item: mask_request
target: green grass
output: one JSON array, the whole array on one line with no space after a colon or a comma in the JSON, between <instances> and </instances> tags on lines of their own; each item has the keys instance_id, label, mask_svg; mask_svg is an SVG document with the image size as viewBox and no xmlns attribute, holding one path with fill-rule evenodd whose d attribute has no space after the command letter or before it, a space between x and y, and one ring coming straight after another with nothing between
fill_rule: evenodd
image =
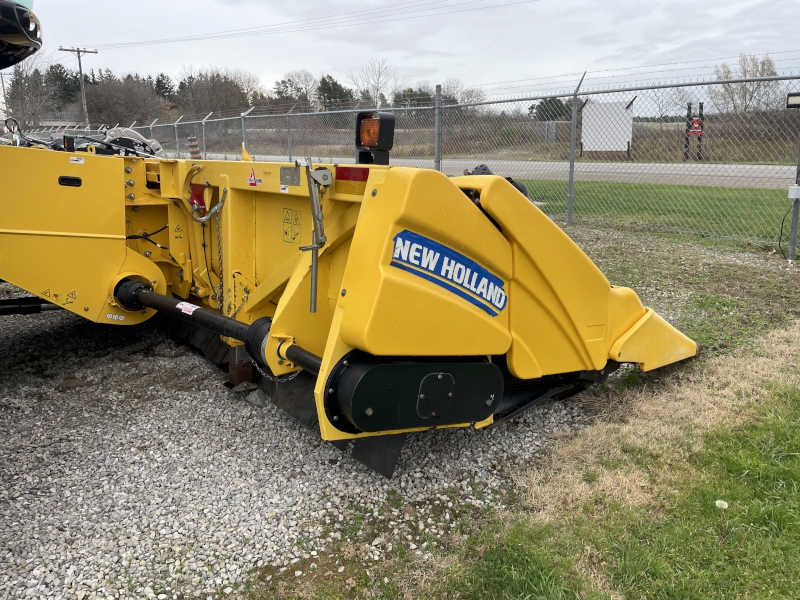
<instances>
[{"instance_id":1,"label":"green grass","mask_svg":"<svg viewBox=\"0 0 800 600\"><path fill-rule=\"evenodd\" d=\"M611 520L612 528L600 531L588 528L587 534L595 539L607 560L607 573L615 587L626 590L628 596L652 598L734 598L742 596L792 598L800 597L800 504L800 430L796 427L800 416L800 391L790 390L780 394L777 400L761 411L760 420L734 429L716 431L707 436L705 449L691 460L695 472L680 483L679 488L667 500L664 515L654 515L649 511L620 510ZM714 505L717 499L725 500L730 507L723 511Z\"/></svg>"},{"instance_id":2,"label":"green grass","mask_svg":"<svg viewBox=\"0 0 800 600\"><path fill-rule=\"evenodd\" d=\"M465 548L463 565L450 572L447 588L466 598L571 598L602 597L575 571L573 559L592 548L588 561L603 580L627 598L679 599L800 598L800 427L800 391L794 389L777 392L773 401L756 410L752 423L706 434L704 449L684 462L675 457L656 455L642 448L627 448L626 453L639 468L656 470L671 464L673 485L662 491L660 505L636 508L588 501L583 513L565 523L533 525L522 516L501 535L489 540L491 531L503 528L488 524ZM728 502L727 510L716 508L717 499Z\"/></svg>"},{"instance_id":3,"label":"green grass","mask_svg":"<svg viewBox=\"0 0 800 600\"><path fill-rule=\"evenodd\" d=\"M575 185L573 211L577 222L600 222L616 226L672 232L683 232L703 236L749 240L772 243L777 243L781 221L789 205L786 191L778 189L734 188L707 186L577 181ZM533 200L547 202L540 208L549 215L564 216L567 211L568 183L564 181L524 180ZM788 239L788 229L784 229L784 238Z\"/></svg>"},{"instance_id":4,"label":"green grass","mask_svg":"<svg viewBox=\"0 0 800 600\"><path fill-rule=\"evenodd\" d=\"M497 539L487 531L473 539L466 553L478 559L471 567L460 571L448 582L446 598L456 596L467 599L481 600L493 598L502 599L560 600L601 597L573 570L570 561L553 552L549 540L554 533L551 527L532 528L518 525ZM494 528L501 529L502 524L494 523Z\"/></svg>"}]
</instances>

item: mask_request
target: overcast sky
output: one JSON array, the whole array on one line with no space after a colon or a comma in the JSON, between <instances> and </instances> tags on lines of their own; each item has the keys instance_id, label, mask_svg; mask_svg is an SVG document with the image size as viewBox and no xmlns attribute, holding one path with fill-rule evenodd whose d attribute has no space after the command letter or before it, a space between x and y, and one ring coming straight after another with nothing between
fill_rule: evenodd
<instances>
[{"instance_id":1,"label":"overcast sky","mask_svg":"<svg viewBox=\"0 0 800 600\"><path fill-rule=\"evenodd\" d=\"M35 0L34 8L43 25L45 45L42 54L76 69L75 60L56 51L60 45L101 47L100 54L85 57L84 69L109 67L116 72L165 73L177 78L184 66L237 67L258 75L268 88L288 70L307 69L316 75L327 73L346 83L350 72L372 57L385 57L408 81L428 80L434 84L455 76L468 85L482 85L490 95L531 92L546 87L574 87L581 71L588 70L594 83L609 82L614 74L630 81L706 75L712 70L716 58L734 56L740 53L772 54L779 71L800 73L800 41L797 37L800 9L799 0L705 0L694 2L662 0L540 0L528 3L517 0L444 0L367 0L360 2L306 0L301 2L262 0L139 0L132 2L101 0ZM154 40L302 22L291 26L305 31L119 48L102 48L103 44ZM682 61L700 61L679 65L630 71L607 71ZM332 25L367 18L384 21L344 26ZM565 79L531 80L567 74Z\"/></svg>"}]
</instances>

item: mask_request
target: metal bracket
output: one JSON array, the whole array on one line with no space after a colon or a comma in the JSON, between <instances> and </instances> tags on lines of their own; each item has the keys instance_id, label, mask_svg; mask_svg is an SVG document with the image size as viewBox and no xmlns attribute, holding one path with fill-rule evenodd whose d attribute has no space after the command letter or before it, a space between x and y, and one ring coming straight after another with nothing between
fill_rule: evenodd
<instances>
[{"instance_id":1,"label":"metal bracket","mask_svg":"<svg viewBox=\"0 0 800 600\"><path fill-rule=\"evenodd\" d=\"M223 188L222 195L220 200L205 216L199 217L195 217L195 212L199 213L202 209L198 206L196 206L192 209L191 214L192 219L196 222L204 223L210 220L215 214L221 210L225 202L227 196L228 190L227 188Z\"/></svg>"},{"instance_id":2,"label":"metal bracket","mask_svg":"<svg viewBox=\"0 0 800 600\"><path fill-rule=\"evenodd\" d=\"M318 275L318 252L326 243L327 239L325 235L319 188L320 186L329 187L332 182L332 175L329 169L325 168L314 170L311 157L296 162L297 167L304 166L306 171L313 224L313 230L312 245L300 247L300 251L308 251L312 253L311 276L310 313L316 313L316 303Z\"/></svg>"}]
</instances>

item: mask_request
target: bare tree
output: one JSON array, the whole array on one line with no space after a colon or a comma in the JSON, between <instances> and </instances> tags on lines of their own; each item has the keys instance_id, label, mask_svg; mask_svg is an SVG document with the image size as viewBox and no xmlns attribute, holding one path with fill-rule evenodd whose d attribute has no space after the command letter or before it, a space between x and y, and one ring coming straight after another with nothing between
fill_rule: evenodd
<instances>
[{"instance_id":1,"label":"bare tree","mask_svg":"<svg viewBox=\"0 0 800 600\"><path fill-rule=\"evenodd\" d=\"M711 97L718 111L722 112L743 113L777 108L781 102L778 92L777 82L771 81L756 81L752 82L727 83L712 86L710 90ZM725 63L715 66L715 75L718 80L724 80L768 77L777 75L774 62L767 54L760 58L754 55L740 54L737 66L732 67Z\"/></svg>"},{"instance_id":2,"label":"bare tree","mask_svg":"<svg viewBox=\"0 0 800 600\"><path fill-rule=\"evenodd\" d=\"M11 82L7 85L6 102L8 113L19 122L23 128L38 127L46 113L55 109L51 91L46 84L45 73L50 65L37 54L14 67Z\"/></svg>"},{"instance_id":3,"label":"bare tree","mask_svg":"<svg viewBox=\"0 0 800 600\"><path fill-rule=\"evenodd\" d=\"M304 69L288 71L284 76L284 80L291 81L294 89L300 97L311 103L315 100L315 94L319 81L312 73Z\"/></svg>"},{"instance_id":4,"label":"bare tree","mask_svg":"<svg viewBox=\"0 0 800 600\"><path fill-rule=\"evenodd\" d=\"M443 96L448 98L457 103L460 101L461 94L465 87L463 83L460 79L453 77L447 78L442 86L442 92Z\"/></svg>"},{"instance_id":5,"label":"bare tree","mask_svg":"<svg viewBox=\"0 0 800 600\"><path fill-rule=\"evenodd\" d=\"M238 85L249 99L264 93L264 89L260 78L252 73L241 69L225 69L224 72L230 79Z\"/></svg>"},{"instance_id":6,"label":"bare tree","mask_svg":"<svg viewBox=\"0 0 800 600\"><path fill-rule=\"evenodd\" d=\"M389 67L387 58L380 58L372 57L369 62L361 66L359 70L351 73L349 78L351 83L356 89L362 100L372 103L375 107L380 107L382 102L386 101L386 95L391 94L402 87L393 68Z\"/></svg>"},{"instance_id":7,"label":"bare tree","mask_svg":"<svg viewBox=\"0 0 800 600\"><path fill-rule=\"evenodd\" d=\"M87 105L93 121L111 126L117 123L128 125L134 121L142 121L166 115L170 104L156 93L154 82L151 78L144 78L137 74L128 74L119 79L108 72L98 83L87 86Z\"/></svg>"},{"instance_id":8,"label":"bare tree","mask_svg":"<svg viewBox=\"0 0 800 600\"><path fill-rule=\"evenodd\" d=\"M464 87L461 91L458 97L459 103L465 104L468 103L474 103L486 101L486 93L482 89L474 87Z\"/></svg>"}]
</instances>

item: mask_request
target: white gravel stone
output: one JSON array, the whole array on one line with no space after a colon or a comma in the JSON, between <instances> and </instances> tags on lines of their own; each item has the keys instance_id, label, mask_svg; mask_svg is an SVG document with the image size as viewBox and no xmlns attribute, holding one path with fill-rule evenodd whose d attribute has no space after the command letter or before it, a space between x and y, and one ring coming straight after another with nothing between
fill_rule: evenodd
<instances>
[{"instance_id":1,"label":"white gravel stone","mask_svg":"<svg viewBox=\"0 0 800 600\"><path fill-rule=\"evenodd\" d=\"M506 483L505 470L530 461L554 431L582 425L578 408L558 402L533 409L512 422L488 430L442 429L409 436L392 482L366 469L270 404L258 409L262 397L235 393L223 386L228 376L189 348L175 344L151 324L126 328L96 325L64 311L0 318L0 564L0 598L42 597L87 599L116 598L215 596L245 582L257 565L274 565L281 573L296 557L321 555L332 540L340 540L354 508L376 520L390 489L408 504L447 503L446 490L456 490L459 502L483 507ZM360 540L372 560L381 560L406 533L417 533L415 525L399 512L391 518L404 525L395 536ZM0 298L23 295L9 285L0 283ZM444 524L429 522L429 531L441 532ZM323 528L336 529L327 539Z\"/></svg>"}]
</instances>

